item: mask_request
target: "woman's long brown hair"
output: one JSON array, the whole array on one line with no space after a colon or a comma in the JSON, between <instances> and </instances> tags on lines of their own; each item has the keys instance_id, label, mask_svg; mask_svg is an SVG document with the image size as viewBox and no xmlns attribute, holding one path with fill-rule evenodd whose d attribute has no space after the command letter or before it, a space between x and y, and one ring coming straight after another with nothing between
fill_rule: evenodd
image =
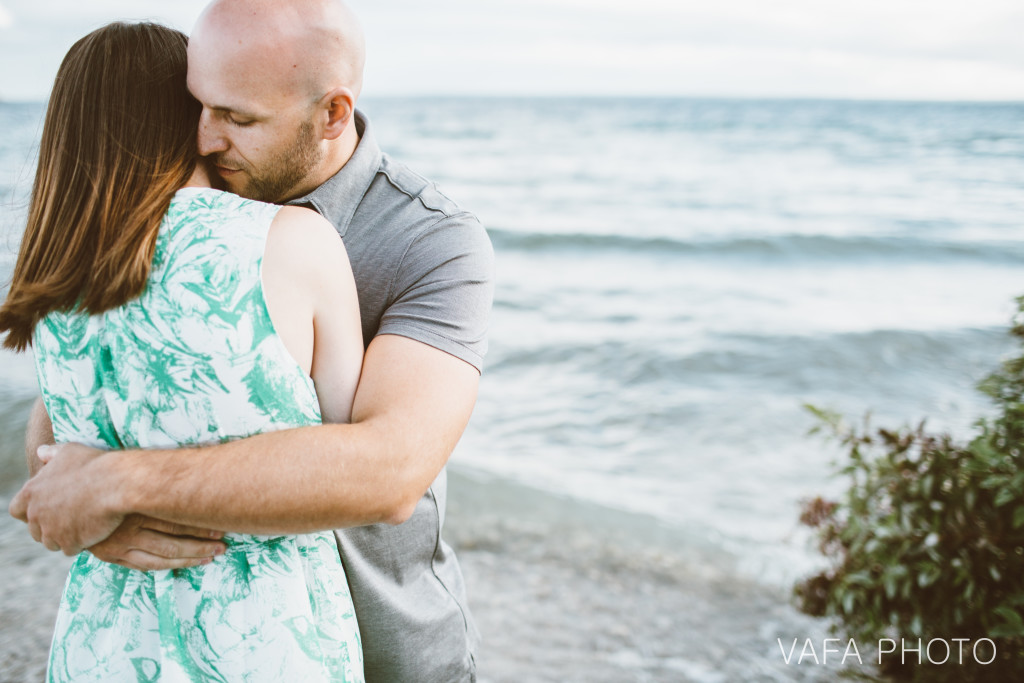
<instances>
[{"instance_id":1,"label":"woman's long brown hair","mask_svg":"<svg viewBox=\"0 0 1024 683\"><path fill-rule=\"evenodd\" d=\"M26 228L7 298L0 310L0 330L9 332L2 345L21 351L31 344L35 324L51 311L81 310L94 315L124 304L144 292L155 249L159 225L175 191L187 182L197 164L196 135L200 107L186 88L186 35L154 23L114 23L92 32L75 43L61 63L49 101L40 144L39 161L30 201Z\"/></svg>"}]
</instances>

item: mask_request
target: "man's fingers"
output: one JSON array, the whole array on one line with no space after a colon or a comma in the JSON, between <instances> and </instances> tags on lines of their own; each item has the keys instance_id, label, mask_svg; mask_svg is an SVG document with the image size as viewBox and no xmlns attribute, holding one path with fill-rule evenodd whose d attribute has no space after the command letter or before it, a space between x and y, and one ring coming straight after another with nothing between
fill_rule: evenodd
<instances>
[{"instance_id":1,"label":"man's fingers","mask_svg":"<svg viewBox=\"0 0 1024 683\"><path fill-rule=\"evenodd\" d=\"M133 544L133 550L138 550L150 555L170 560L194 559L211 558L224 552L226 545L220 542L210 541L188 537L170 535L146 529L139 529Z\"/></svg>"},{"instance_id":2,"label":"man's fingers","mask_svg":"<svg viewBox=\"0 0 1024 683\"><path fill-rule=\"evenodd\" d=\"M166 534L141 527L136 527L129 531L121 531L102 543L89 549L91 553L102 561L141 571L149 571L186 568L207 564L226 550L226 545L220 542Z\"/></svg>"},{"instance_id":3,"label":"man's fingers","mask_svg":"<svg viewBox=\"0 0 1024 683\"><path fill-rule=\"evenodd\" d=\"M56 552L61 550L61 546L51 538L40 533L40 539L37 539L50 551Z\"/></svg>"},{"instance_id":4,"label":"man's fingers","mask_svg":"<svg viewBox=\"0 0 1024 683\"><path fill-rule=\"evenodd\" d=\"M94 556L103 561L133 569L146 570L171 569L194 566L223 553L227 545L217 540L178 535L155 530L151 527L165 528L175 532L188 531L205 534L217 532L164 522L138 515L132 515L107 539L88 549Z\"/></svg>"},{"instance_id":5,"label":"man's fingers","mask_svg":"<svg viewBox=\"0 0 1024 683\"><path fill-rule=\"evenodd\" d=\"M171 559L151 554L142 550L134 549L127 553L123 561L118 563L127 567L144 571L150 571L187 568L209 564L214 558L210 557L190 557Z\"/></svg>"},{"instance_id":6,"label":"man's fingers","mask_svg":"<svg viewBox=\"0 0 1024 683\"><path fill-rule=\"evenodd\" d=\"M57 453L59 447L54 444L43 444L37 447L36 454L40 461L41 461L45 464L50 462Z\"/></svg>"},{"instance_id":7,"label":"man's fingers","mask_svg":"<svg viewBox=\"0 0 1024 683\"><path fill-rule=\"evenodd\" d=\"M139 527L174 536L184 536L193 537L201 539L212 539L219 540L224 536L224 532L205 528L184 525L153 518L145 518Z\"/></svg>"},{"instance_id":8,"label":"man's fingers","mask_svg":"<svg viewBox=\"0 0 1024 683\"><path fill-rule=\"evenodd\" d=\"M8 511L11 516L24 522L28 522L27 511L27 504L24 496L19 492L10 502Z\"/></svg>"}]
</instances>

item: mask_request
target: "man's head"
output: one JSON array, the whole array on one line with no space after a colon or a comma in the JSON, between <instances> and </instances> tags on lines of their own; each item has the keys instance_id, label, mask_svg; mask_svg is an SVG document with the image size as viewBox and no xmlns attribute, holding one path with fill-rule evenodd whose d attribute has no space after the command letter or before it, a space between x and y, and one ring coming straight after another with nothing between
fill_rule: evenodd
<instances>
[{"instance_id":1,"label":"man's head","mask_svg":"<svg viewBox=\"0 0 1024 683\"><path fill-rule=\"evenodd\" d=\"M353 113L361 87L365 52L362 34L356 19L340 0L214 0L200 17L188 42L188 87L203 106L198 135L199 153L208 157L231 191L255 199L279 202L310 192L335 173L348 160L357 141Z\"/></svg>"}]
</instances>

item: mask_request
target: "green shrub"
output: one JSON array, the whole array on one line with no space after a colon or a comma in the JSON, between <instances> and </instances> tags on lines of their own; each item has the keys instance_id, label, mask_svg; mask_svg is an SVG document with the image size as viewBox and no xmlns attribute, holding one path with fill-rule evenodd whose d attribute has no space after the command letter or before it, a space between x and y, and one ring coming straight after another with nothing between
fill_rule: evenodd
<instances>
[{"instance_id":1,"label":"green shrub","mask_svg":"<svg viewBox=\"0 0 1024 683\"><path fill-rule=\"evenodd\" d=\"M882 638L930 641L935 638L991 639L996 645L997 660L983 667L965 650L963 666L954 659L942 665L917 664L916 655L909 656L914 665L901 666L899 653L882 657L882 672L914 681L1024 681L1024 367L1024 300L1021 296L1011 332L1022 350L978 387L995 401L995 416L976 423L976 435L968 444L958 443L948 435L926 433L923 423L915 429L872 429L866 420L861 428L846 428L835 414L807 406L819 419L819 427L837 437L850 457L840 471L849 479L849 488L839 502L817 498L806 503L800 521L816 530L819 549L829 560L828 569L797 584L794 591L798 607L809 615L833 617L851 637L874 645ZM981 661L992 656L987 643ZM936 660L940 661L944 651L937 645Z\"/></svg>"}]
</instances>

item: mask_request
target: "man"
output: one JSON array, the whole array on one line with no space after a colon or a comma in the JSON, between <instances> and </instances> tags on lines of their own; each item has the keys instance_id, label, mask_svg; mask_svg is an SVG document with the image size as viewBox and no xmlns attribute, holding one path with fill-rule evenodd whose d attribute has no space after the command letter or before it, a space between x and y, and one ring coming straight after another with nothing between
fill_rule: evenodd
<instances>
[{"instance_id":1,"label":"man","mask_svg":"<svg viewBox=\"0 0 1024 683\"><path fill-rule=\"evenodd\" d=\"M335 225L349 252L358 288L366 353L351 424L322 426L265 434L223 445L173 451L101 452L76 444L40 447L47 465L35 457L36 447L53 439L47 414L39 400L30 418L27 442L33 476L11 503L11 514L27 521L35 539L71 555L87 548L101 559L142 570L197 565L223 549L212 529L259 533L314 528L335 528L357 611L368 681L474 681L476 631L467 608L461 574L453 553L440 539L445 514L445 465L470 416L476 396L492 293L492 250L482 226L424 180L379 151L366 118L356 111L364 60L363 39L356 22L339 0L215 0L199 19L189 44L189 88L203 105L198 137L200 153L208 158L229 189L246 197L313 207Z\"/></svg>"}]
</instances>

